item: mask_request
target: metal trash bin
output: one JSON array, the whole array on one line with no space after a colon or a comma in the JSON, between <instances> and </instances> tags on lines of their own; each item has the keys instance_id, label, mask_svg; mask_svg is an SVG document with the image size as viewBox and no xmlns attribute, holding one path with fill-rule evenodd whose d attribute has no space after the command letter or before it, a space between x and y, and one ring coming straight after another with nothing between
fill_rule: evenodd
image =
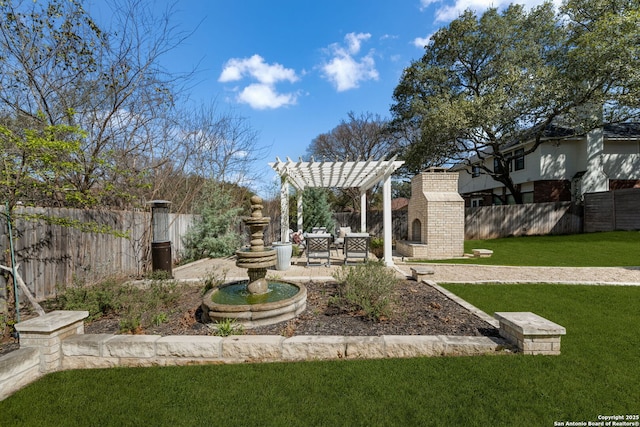
<instances>
[{"instance_id":1,"label":"metal trash bin","mask_svg":"<svg viewBox=\"0 0 640 427\"><path fill-rule=\"evenodd\" d=\"M172 253L171 242L170 241L166 242L152 242L151 246L152 254L152 271L166 271L171 278L172 276Z\"/></svg>"}]
</instances>

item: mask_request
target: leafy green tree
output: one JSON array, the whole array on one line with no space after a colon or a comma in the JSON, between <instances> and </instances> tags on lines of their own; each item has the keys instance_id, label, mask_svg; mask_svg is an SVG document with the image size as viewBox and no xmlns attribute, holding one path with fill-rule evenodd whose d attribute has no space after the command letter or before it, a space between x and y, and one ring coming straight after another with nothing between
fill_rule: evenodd
<instances>
[{"instance_id":1,"label":"leafy green tree","mask_svg":"<svg viewBox=\"0 0 640 427\"><path fill-rule=\"evenodd\" d=\"M311 231L313 227L325 227L328 232L333 232L335 228L335 223L332 217L332 212L327 199L326 189L310 187L305 189L303 195L303 226L305 231Z\"/></svg>"},{"instance_id":2,"label":"leafy green tree","mask_svg":"<svg viewBox=\"0 0 640 427\"><path fill-rule=\"evenodd\" d=\"M81 152L81 142L87 134L73 126L59 124L16 131L0 125L0 193L3 197L2 215L5 221L0 221L3 227L7 224L6 236L11 232L11 238L15 240L20 237L21 231L14 226L16 217L15 209L18 204L46 206L75 205L89 206L95 204L95 198L92 193L79 189L63 179L79 167L76 161L78 153ZM21 218L27 220L42 220L58 225L75 228L88 232L114 233L106 227L95 223L81 223L75 220L31 214L20 214ZM13 268L25 256L33 256L40 248L49 244L48 236L38 236L39 240L31 246L15 252L7 251L1 263L7 266L13 275ZM6 299L8 304L6 319L10 322L16 320L16 296L12 286L7 286ZM7 271L3 269L2 273L6 284L11 283ZM4 293L0 291L0 300Z\"/></svg>"},{"instance_id":3,"label":"leafy green tree","mask_svg":"<svg viewBox=\"0 0 640 427\"><path fill-rule=\"evenodd\" d=\"M242 237L236 229L239 222L239 214L243 211L242 207L235 203L230 192L221 185L216 183L209 183L203 193L203 198L197 208L198 217L183 238L184 250L182 256L184 261L192 261L208 257L222 257L231 255L242 245Z\"/></svg>"},{"instance_id":4,"label":"leafy green tree","mask_svg":"<svg viewBox=\"0 0 640 427\"><path fill-rule=\"evenodd\" d=\"M466 164L469 174L474 164L508 189L517 203L522 203L522 194L514 184L508 166L515 156L507 151L516 142L534 141L521 155L525 156L537 150L550 126L562 126L575 134L583 134L606 123L620 122L638 117L640 112L640 87L638 83L640 22L638 0L571 0L564 7L569 20L557 13L549 2L526 12L521 5L511 5L502 12L492 8L479 17L469 10L433 35L422 57L407 68L394 92L393 129L404 134L409 142L403 149L405 168L414 173L427 167L453 163ZM485 166L481 161L488 156L495 157L495 165Z\"/></svg>"},{"instance_id":5,"label":"leafy green tree","mask_svg":"<svg viewBox=\"0 0 640 427\"><path fill-rule=\"evenodd\" d=\"M0 124L0 194L4 195L4 202L8 203L9 212L12 212L18 202L30 204L37 203L41 206L46 206L80 202L86 204L92 201L91 195L81 191L63 180L67 175L80 167L74 160L81 149L81 141L86 135L76 127L64 125L48 126L41 129L27 129L20 131L14 131Z\"/></svg>"},{"instance_id":6,"label":"leafy green tree","mask_svg":"<svg viewBox=\"0 0 640 427\"><path fill-rule=\"evenodd\" d=\"M569 35L569 48L567 52L569 72L589 90L593 92L587 102L606 104L604 123L613 122L627 117L637 119L639 115L640 103L640 0L567 0L560 11L570 18L565 24Z\"/></svg>"}]
</instances>

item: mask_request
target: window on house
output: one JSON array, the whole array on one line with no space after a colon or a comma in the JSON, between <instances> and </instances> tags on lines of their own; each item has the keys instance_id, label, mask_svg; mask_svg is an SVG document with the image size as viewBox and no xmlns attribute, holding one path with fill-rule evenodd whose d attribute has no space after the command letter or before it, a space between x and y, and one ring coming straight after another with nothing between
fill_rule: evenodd
<instances>
[{"instance_id":1,"label":"window on house","mask_svg":"<svg viewBox=\"0 0 640 427\"><path fill-rule=\"evenodd\" d=\"M517 149L514 153L515 158L514 161L514 166L515 170L522 170L525 168L524 149L525 148Z\"/></svg>"},{"instance_id":2,"label":"window on house","mask_svg":"<svg viewBox=\"0 0 640 427\"><path fill-rule=\"evenodd\" d=\"M480 207L484 205L483 200L482 198L473 198L475 199L471 199L471 207Z\"/></svg>"},{"instance_id":3,"label":"window on house","mask_svg":"<svg viewBox=\"0 0 640 427\"><path fill-rule=\"evenodd\" d=\"M494 168L494 172L497 173L502 173L502 169L500 168L500 164L498 159L496 158L494 158L494 164L493 162ZM508 168L509 172L512 172L513 170L513 162L509 161L508 164ZM509 156L509 154L506 154L506 156Z\"/></svg>"},{"instance_id":4,"label":"window on house","mask_svg":"<svg viewBox=\"0 0 640 427\"><path fill-rule=\"evenodd\" d=\"M478 166L472 166L472 177L478 177L480 174L480 167Z\"/></svg>"}]
</instances>

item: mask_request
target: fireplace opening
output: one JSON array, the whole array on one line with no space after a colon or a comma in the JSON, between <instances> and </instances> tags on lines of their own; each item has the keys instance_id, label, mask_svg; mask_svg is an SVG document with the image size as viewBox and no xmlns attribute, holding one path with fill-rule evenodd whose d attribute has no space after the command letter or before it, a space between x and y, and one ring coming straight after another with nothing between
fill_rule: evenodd
<instances>
[{"instance_id":1,"label":"fireplace opening","mask_svg":"<svg viewBox=\"0 0 640 427\"><path fill-rule=\"evenodd\" d=\"M416 242L420 242L421 240L421 222L418 218L414 219L412 223L412 227L411 240Z\"/></svg>"}]
</instances>

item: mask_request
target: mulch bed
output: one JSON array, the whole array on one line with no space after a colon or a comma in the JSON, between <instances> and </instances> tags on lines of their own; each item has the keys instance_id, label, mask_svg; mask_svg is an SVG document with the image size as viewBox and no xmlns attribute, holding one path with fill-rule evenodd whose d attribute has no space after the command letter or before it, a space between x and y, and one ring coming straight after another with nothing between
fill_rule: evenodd
<instances>
[{"instance_id":1,"label":"mulch bed","mask_svg":"<svg viewBox=\"0 0 640 427\"><path fill-rule=\"evenodd\" d=\"M390 335L422 335L497 336L498 332L493 326L485 322L429 285L410 280L404 280L399 283L394 296L396 300L392 316L381 321L369 320L361 313L346 312L328 304L329 298L337 292L337 283L328 283L310 282L306 284L308 292L307 307L305 312L283 325L279 324L252 329L250 333L263 334L371 336Z\"/></svg>"},{"instance_id":2,"label":"mulch bed","mask_svg":"<svg viewBox=\"0 0 640 427\"><path fill-rule=\"evenodd\" d=\"M362 313L347 312L329 304L329 298L337 293L337 285L332 282L306 282L308 294L306 310L298 317L286 322L245 330L245 334L266 335L333 335L356 336L409 335L499 336L497 329L479 318L429 285L411 280L404 280L399 282L394 295L396 300L392 314L381 321L368 320ZM180 299L170 314L166 323L141 329L138 333L164 335L208 335L212 333L210 328L201 321L202 313L200 307L202 296L201 287L185 286ZM85 333L91 334L106 333L115 334L119 333L119 317L114 314L86 324ZM15 340L0 343L0 356L19 347Z\"/></svg>"}]
</instances>

